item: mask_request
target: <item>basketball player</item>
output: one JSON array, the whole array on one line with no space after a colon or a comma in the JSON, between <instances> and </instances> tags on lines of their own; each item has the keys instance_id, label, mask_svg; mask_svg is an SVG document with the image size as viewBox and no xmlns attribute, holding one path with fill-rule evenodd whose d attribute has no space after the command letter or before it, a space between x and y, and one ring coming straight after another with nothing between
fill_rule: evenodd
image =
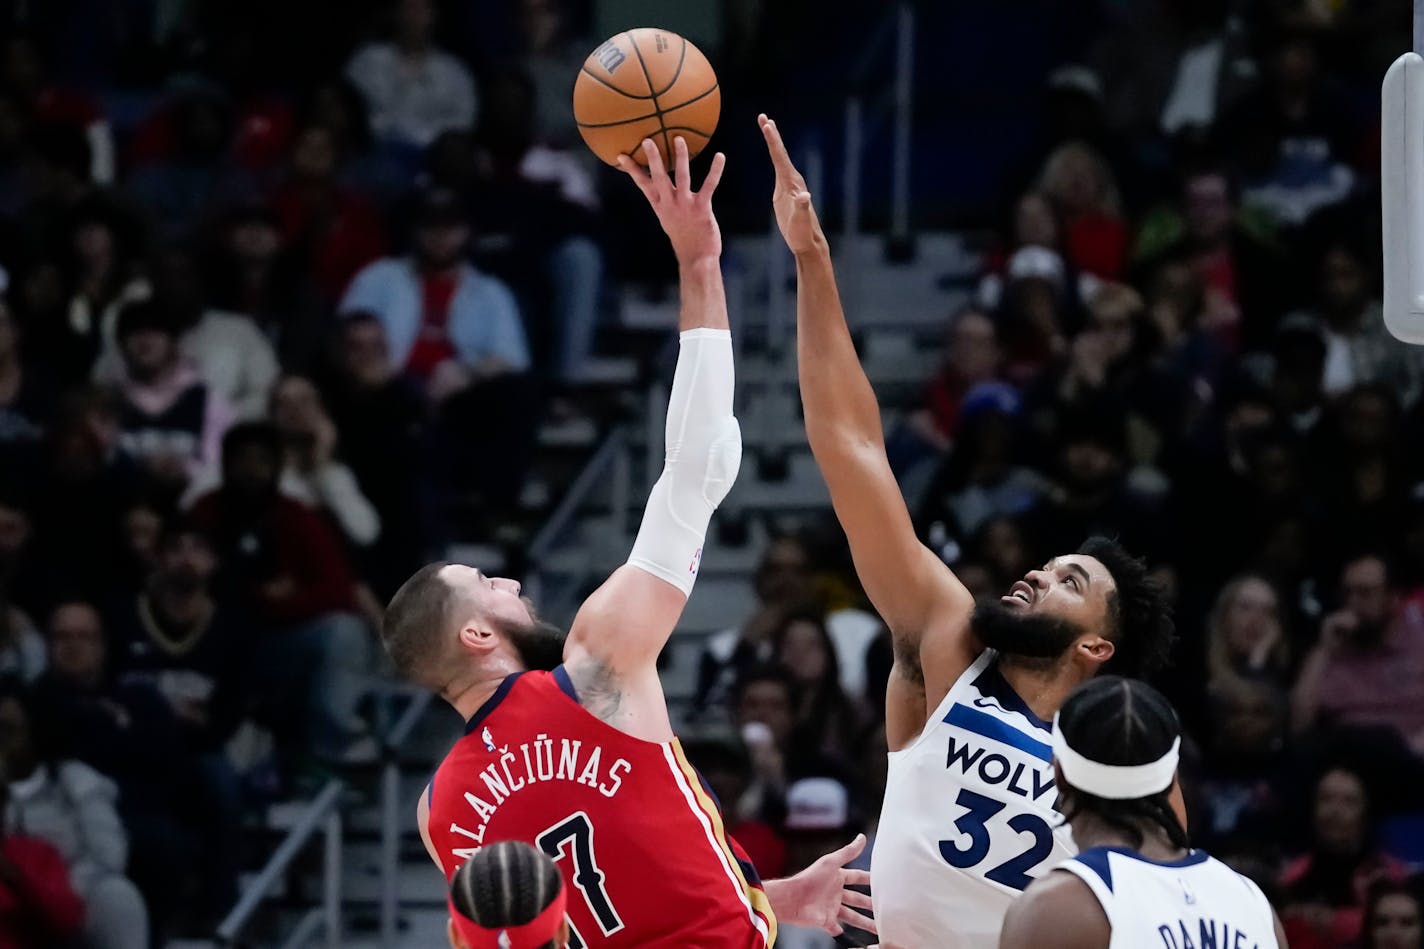
<instances>
[{"instance_id":1,"label":"basketball player","mask_svg":"<svg viewBox=\"0 0 1424 949\"><path fill-rule=\"evenodd\" d=\"M568 943L569 931L565 917L566 891L558 868L548 856L528 844L515 841L502 841L482 848L459 868L451 883L449 936L452 949L563 949Z\"/></svg>"},{"instance_id":2,"label":"basketball player","mask_svg":"<svg viewBox=\"0 0 1424 949\"><path fill-rule=\"evenodd\" d=\"M1177 769L1181 736L1177 716L1165 698L1145 683L1106 675L1075 690L1056 717L1052 740L1060 810L1066 816L1081 853L1029 887L1009 909L1000 942L1001 949L1032 949L1049 944L1062 949L1181 949L1210 946L1268 949L1287 946L1283 929L1267 899L1253 882L1201 851L1189 848Z\"/></svg>"},{"instance_id":3,"label":"basketball player","mask_svg":"<svg viewBox=\"0 0 1424 949\"><path fill-rule=\"evenodd\" d=\"M840 920L867 923L846 904L867 906L868 899L843 887L869 882L865 873L841 869L865 846L863 837L794 877L761 885L753 868L726 833L718 806L674 737L655 665L693 586L710 517L738 474L741 441L733 409L732 349L719 262L721 239L710 201L725 163L717 154L700 193L691 191L686 143L677 139L675 182L651 142L642 143L651 169L647 173L625 157L622 166L650 202L677 255L681 284L681 348L668 404L665 467L651 493L630 559L584 602L566 638L540 619L516 582L455 564L428 564L407 581L391 601L382 628L384 643L402 675L439 693L467 720L466 733L441 764L419 806L419 826L432 857L448 877L481 847L504 839L531 842L555 859L566 881L571 946L689 945L733 948L770 946L778 916L802 926L841 931Z\"/></svg>"},{"instance_id":4,"label":"basketball player","mask_svg":"<svg viewBox=\"0 0 1424 949\"><path fill-rule=\"evenodd\" d=\"M774 122L760 118L776 174L774 207L781 231L797 262L799 379L807 433L867 595L891 631L894 655L886 702L888 777L871 867L874 909L883 942L911 949L948 946L993 949L1009 902L1050 866L1073 854L1071 839L1056 812L1048 722L1072 689L1111 662L1116 670L1135 675L1159 666L1168 656L1173 629L1161 594L1140 562L1109 540L1095 538L1024 576L998 602L979 605L938 556L919 542L885 453L879 406L857 358L837 291L829 250L802 178L790 161Z\"/></svg>"}]
</instances>

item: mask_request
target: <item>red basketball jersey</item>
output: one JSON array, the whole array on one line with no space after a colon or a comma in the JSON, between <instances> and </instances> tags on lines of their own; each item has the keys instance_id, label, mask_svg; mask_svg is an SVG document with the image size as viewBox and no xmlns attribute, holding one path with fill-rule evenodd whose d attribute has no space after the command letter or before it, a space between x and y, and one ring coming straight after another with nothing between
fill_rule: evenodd
<instances>
[{"instance_id":1,"label":"red basketball jersey","mask_svg":"<svg viewBox=\"0 0 1424 949\"><path fill-rule=\"evenodd\" d=\"M466 732L442 762L431 783L428 831L448 879L481 845L509 839L533 843L557 861L567 888L572 947L676 946L709 949L767 949L775 938L776 922L753 866L725 831L719 807L676 740L659 744L634 738L597 719L578 703L575 690L563 666L551 672L527 672L509 676L467 724Z\"/></svg>"}]
</instances>

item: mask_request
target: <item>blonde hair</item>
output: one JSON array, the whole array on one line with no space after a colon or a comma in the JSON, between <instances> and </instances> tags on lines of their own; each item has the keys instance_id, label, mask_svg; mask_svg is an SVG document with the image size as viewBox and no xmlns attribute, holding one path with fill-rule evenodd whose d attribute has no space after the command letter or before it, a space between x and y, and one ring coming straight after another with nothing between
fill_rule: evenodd
<instances>
[{"instance_id":1,"label":"blonde hair","mask_svg":"<svg viewBox=\"0 0 1424 949\"><path fill-rule=\"evenodd\" d=\"M1242 678L1242 674L1233 661L1226 633L1227 615L1245 588L1252 583L1262 584L1269 589L1276 601L1275 611L1279 634L1267 657L1266 670L1277 675L1285 675L1289 670L1291 654L1281 607L1281 596L1275 585L1259 574L1245 573L1236 576L1225 585L1217 597L1207 618L1207 670L1209 683L1223 683Z\"/></svg>"},{"instance_id":2,"label":"blonde hair","mask_svg":"<svg viewBox=\"0 0 1424 949\"><path fill-rule=\"evenodd\" d=\"M1037 189L1056 203L1060 203L1064 180L1073 161L1086 162L1094 179L1095 201L1095 211L1117 216L1122 214L1122 203L1120 193L1113 171L1100 152L1086 143L1079 141L1072 141L1059 146L1048 156L1038 179Z\"/></svg>"}]
</instances>

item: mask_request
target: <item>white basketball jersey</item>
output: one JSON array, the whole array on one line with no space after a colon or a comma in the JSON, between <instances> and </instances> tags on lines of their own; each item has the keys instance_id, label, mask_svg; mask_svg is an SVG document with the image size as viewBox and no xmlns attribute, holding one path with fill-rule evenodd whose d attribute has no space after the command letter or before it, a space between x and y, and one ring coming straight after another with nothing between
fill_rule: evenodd
<instances>
[{"instance_id":1,"label":"white basketball jersey","mask_svg":"<svg viewBox=\"0 0 1424 949\"><path fill-rule=\"evenodd\" d=\"M1179 861L1159 864L1125 848L1095 848L1056 868L1078 876L1092 889L1108 918L1112 930L1108 949L1215 947L1223 949L1278 949L1272 908L1256 884L1202 851L1193 851Z\"/></svg>"},{"instance_id":2,"label":"white basketball jersey","mask_svg":"<svg viewBox=\"0 0 1424 949\"><path fill-rule=\"evenodd\" d=\"M1076 853L1066 825L1056 811L1050 723L1037 718L999 673L996 653L987 649L951 688L918 737L906 747L890 754L886 790L872 857L872 894L881 943L914 949L996 949L1006 908L1033 880Z\"/></svg>"}]
</instances>

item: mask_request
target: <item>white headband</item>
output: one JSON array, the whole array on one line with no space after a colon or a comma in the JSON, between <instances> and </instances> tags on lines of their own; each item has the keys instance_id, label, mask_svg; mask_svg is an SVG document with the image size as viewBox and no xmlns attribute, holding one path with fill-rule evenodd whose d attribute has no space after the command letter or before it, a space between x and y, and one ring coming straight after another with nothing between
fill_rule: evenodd
<instances>
[{"instance_id":1,"label":"white headband","mask_svg":"<svg viewBox=\"0 0 1424 949\"><path fill-rule=\"evenodd\" d=\"M1087 793L1109 800L1131 800L1150 796L1166 790L1173 784L1179 762L1180 736L1175 740L1167 753L1154 762L1130 766L1108 765L1090 760L1071 748L1064 737L1055 716L1052 733L1053 754L1061 769L1065 780L1073 787Z\"/></svg>"}]
</instances>

